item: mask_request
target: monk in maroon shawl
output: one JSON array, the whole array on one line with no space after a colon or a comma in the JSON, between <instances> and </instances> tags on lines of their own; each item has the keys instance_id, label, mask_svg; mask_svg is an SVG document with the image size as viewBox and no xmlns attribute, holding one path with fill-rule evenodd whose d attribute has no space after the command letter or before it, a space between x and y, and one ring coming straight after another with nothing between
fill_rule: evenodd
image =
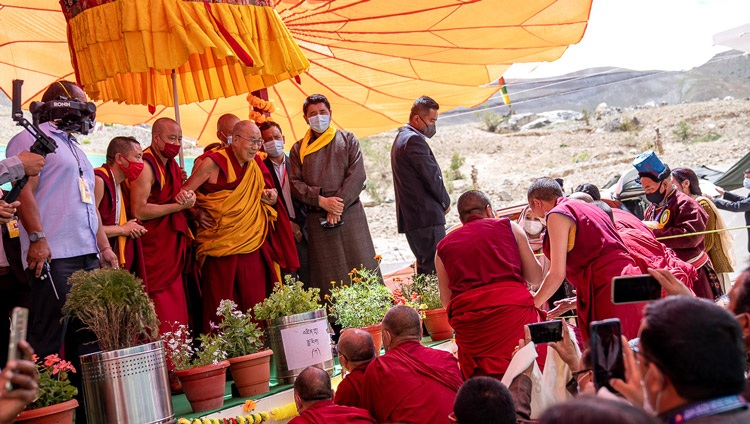
<instances>
[{"instance_id":1,"label":"monk in maroon shawl","mask_svg":"<svg viewBox=\"0 0 750 424\"><path fill-rule=\"evenodd\" d=\"M131 185L131 210L134 217L142 221L147 231L141 238L144 252L146 274L148 279L148 294L154 304L158 318L161 322L160 332L170 331L173 323L188 324L186 297L183 284L183 269L186 263L187 245L190 236L187 220L184 211L192 207L196 201L195 193L182 191L182 171L174 159L181 147L182 133L180 126L171 118L161 118L154 122L152 129L152 144L143 151L143 160L147 164L139 176Z\"/></svg>"},{"instance_id":2,"label":"monk in maroon shawl","mask_svg":"<svg viewBox=\"0 0 750 424\"><path fill-rule=\"evenodd\" d=\"M609 217L599 208L591 204L565 198L559 185L554 179L544 177L536 180L530 187L527 195L530 208L538 216L546 216L547 228L543 244L544 254L550 259L550 270L545 277L539 290L534 296L534 303L540 308L566 279L577 289L576 307L578 314L578 324L584 343L589 339L589 325L592 321L615 317L620 319L623 335L629 338L636 338L640 324L642 304L614 305L611 301L611 279L616 276L641 274Z\"/></svg>"},{"instance_id":3,"label":"monk in maroon shawl","mask_svg":"<svg viewBox=\"0 0 750 424\"><path fill-rule=\"evenodd\" d=\"M330 378L326 371L313 367L307 367L296 379L294 385L294 398L299 416L290 420L290 424L364 424L377 423L367 410L354 407L338 405L331 400L332 394Z\"/></svg>"},{"instance_id":4,"label":"monk in maroon shawl","mask_svg":"<svg viewBox=\"0 0 750 424\"><path fill-rule=\"evenodd\" d=\"M134 219L128 219L129 213L129 200L122 189L125 181L132 182L138 177L143 169L142 150L138 141L132 137L116 137L111 140L107 150L106 163L101 167L94 169L95 177L95 199L102 221L103 229L109 240L110 245L118 258L120 267L126 269L143 280L144 287L148 288L143 253L140 238L147 230Z\"/></svg>"},{"instance_id":5,"label":"monk in maroon shawl","mask_svg":"<svg viewBox=\"0 0 750 424\"><path fill-rule=\"evenodd\" d=\"M299 265L296 249L290 223L282 202L278 202L278 194L274 188L270 174L257 153L263 141L259 128L252 121L242 121L233 128L233 144L208 153L182 188L197 191L196 212L201 216L196 238L196 258L201 270L201 281L203 312L203 333L211 332L210 321L216 318L216 310L221 300L228 299L235 301L241 311L249 309L264 299L269 292L273 282L281 282L279 268L295 270Z\"/></svg>"},{"instance_id":6,"label":"monk in maroon shawl","mask_svg":"<svg viewBox=\"0 0 750 424\"><path fill-rule=\"evenodd\" d=\"M370 333L359 329L347 329L341 333L337 346L339 359L342 369L346 371L346 375L337 388L334 399L334 403L345 406L362 407L361 396L365 371L372 360L374 360L377 356L373 339Z\"/></svg>"},{"instance_id":7,"label":"monk in maroon shawl","mask_svg":"<svg viewBox=\"0 0 750 424\"><path fill-rule=\"evenodd\" d=\"M392 307L382 321L383 343L386 353L370 363L365 373L362 395L363 407L369 410L378 422L387 423L419 424L424 423L449 423L448 415L451 413L456 394L463 381L456 359L449 353L441 350L428 348L421 345L422 327L418 313L412 308L402 305Z\"/></svg>"},{"instance_id":8,"label":"monk in maroon shawl","mask_svg":"<svg viewBox=\"0 0 750 424\"><path fill-rule=\"evenodd\" d=\"M501 379L507 368L518 340L524 337L524 324L540 322L541 317L526 283L537 286L542 280L542 270L534 255L524 231L519 225L505 218L494 219L494 212L486 195L480 191L473 190L460 195L457 206L462 226L449 234L437 246L436 264L441 300L448 313L451 325L455 329L460 367L466 379L475 376L490 376ZM539 345L541 365L546 357L546 346Z\"/></svg>"}]
</instances>

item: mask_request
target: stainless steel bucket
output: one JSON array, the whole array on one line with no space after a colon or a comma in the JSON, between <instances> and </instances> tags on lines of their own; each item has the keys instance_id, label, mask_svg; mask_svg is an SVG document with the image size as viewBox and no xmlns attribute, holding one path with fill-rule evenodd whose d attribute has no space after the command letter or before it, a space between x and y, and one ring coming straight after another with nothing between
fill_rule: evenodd
<instances>
[{"instance_id":1,"label":"stainless steel bucket","mask_svg":"<svg viewBox=\"0 0 750 424\"><path fill-rule=\"evenodd\" d=\"M133 424L156 424L174 422L174 415L164 349L161 340L139 346L112 351L102 352L81 356L81 369L84 400L88 422L94 424L128 423Z\"/></svg>"},{"instance_id":2,"label":"stainless steel bucket","mask_svg":"<svg viewBox=\"0 0 750 424\"><path fill-rule=\"evenodd\" d=\"M318 339L318 348L331 350L330 328L325 310L321 308L315 311L287 316L272 320L267 320L267 339L274 354L272 359L275 363L276 375L279 384L292 384L300 373L308 366L315 366L323 369L332 375L334 368L334 361L331 354L331 358L317 362L311 360L307 361L304 366L290 368L292 357L295 353L299 353L300 345L296 343L285 346L282 333L290 334L290 332L298 331L304 334L304 329L319 328L326 328L325 334L315 334ZM306 349L309 344L302 343L301 349ZM304 343L305 336L301 336Z\"/></svg>"}]
</instances>

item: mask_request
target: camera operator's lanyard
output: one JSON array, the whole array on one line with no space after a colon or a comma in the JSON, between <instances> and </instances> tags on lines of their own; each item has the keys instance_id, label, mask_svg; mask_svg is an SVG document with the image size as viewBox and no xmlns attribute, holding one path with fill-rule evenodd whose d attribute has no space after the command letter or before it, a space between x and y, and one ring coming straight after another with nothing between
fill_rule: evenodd
<instances>
[{"instance_id":1,"label":"camera operator's lanyard","mask_svg":"<svg viewBox=\"0 0 750 424\"><path fill-rule=\"evenodd\" d=\"M732 395L711 400L693 405L685 409L681 412L677 414L668 421L668 424L677 424L684 423L697 418L716 415L742 408L747 408L748 406L738 395Z\"/></svg>"},{"instance_id":2,"label":"camera operator's lanyard","mask_svg":"<svg viewBox=\"0 0 750 424\"><path fill-rule=\"evenodd\" d=\"M83 171L81 165L79 156L75 148L71 145L72 143L68 135L68 138L65 143L68 147L75 158L78 165L79 177L79 190L81 197L81 202L88 204L93 204L93 200L87 183L83 177Z\"/></svg>"}]
</instances>

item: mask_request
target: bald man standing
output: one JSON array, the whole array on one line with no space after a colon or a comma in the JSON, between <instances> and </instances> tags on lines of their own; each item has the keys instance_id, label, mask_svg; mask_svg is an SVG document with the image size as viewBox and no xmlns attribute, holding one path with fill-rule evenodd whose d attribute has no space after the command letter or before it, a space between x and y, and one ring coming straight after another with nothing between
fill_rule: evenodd
<instances>
[{"instance_id":1,"label":"bald man standing","mask_svg":"<svg viewBox=\"0 0 750 424\"><path fill-rule=\"evenodd\" d=\"M457 361L449 352L428 348L421 345L422 331L419 315L413 308L398 304L389 310L382 322L383 344L386 350L385 354L371 362L366 371L362 391L362 406L371 412L378 422L397 422L407 424L438 423L449 423L448 416L451 413L456 394L463 381Z\"/></svg>"},{"instance_id":2,"label":"bald man standing","mask_svg":"<svg viewBox=\"0 0 750 424\"><path fill-rule=\"evenodd\" d=\"M182 131L178 123L170 118L160 118L153 124L151 145L144 150L142 157L145 166L137 178L131 182L131 206L132 216L142 221L147 232L141 237L146 273L148 280L148 294L153 302L158 317L161 323L160 332L170 331L172 323L188 324L186 296L183 284L183 272L187 258L188 228L187 218L184 211L194 206L196 196L192 191L182 191L182 170L174 159L181 149Z\"/></svg>"},{"instance_id":3,"label":"bald man standing","mask_svg":"<svg viewBox=\"0 0 750 424\"><path fill-rule=\"evenodd\" d=\"M289 424L348 424L377 423L365 409L333 404L332 393L330 378L326 371L313 367L307 367L296 379L294 385L294 400L300 415L291 420Z\"/></svg>"},{"instance_id":4,"label":"bald man standing","mask_svg":"<svg viewBox=\"0 0 750 424\"><path fill-rule=\"evenodd\" d=\"M197 206L208 219L202 219L196 235L196 258L201 270L201 283L203 311L203 333L211 332L210 323L221 300L228 299L235 301L241 310L246 310L264 299L273 282L280 282L277 265L284 269L296 269L299 265L288 215L278 200L278 195L268 170L256 154L263 142L260 130L252 121L240 121L233 129L233 143L208 154L183 186L184 190L197 192Z\"/></svg>"},{"instance_id":5,"label":"bald man standing","mask_svg":"<svg viewBox=\"0 0 750 424\"><path fill-rule=\"evenodd\" d=\"M334 399L334 403L345 406L362 407L361 397L362 387L366 368L377 356L373 339L370 333L359 329L347 329L341 335L338 342L339 361L342 367L347 373L345 377L337 388Z\"/></svg>"}]
</instances>

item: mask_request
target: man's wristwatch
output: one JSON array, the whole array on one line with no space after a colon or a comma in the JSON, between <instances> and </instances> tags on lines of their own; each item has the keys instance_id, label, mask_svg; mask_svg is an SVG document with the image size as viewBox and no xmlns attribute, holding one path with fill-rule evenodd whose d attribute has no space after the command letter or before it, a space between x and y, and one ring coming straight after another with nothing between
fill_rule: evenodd
<instances>
[{"instance_id":1,"label":"man's wristwatch","mask_svg":"<svg viewBox=\"0 0 750 424\"><path fill-rule=\"evenodd\" d=\"M30 233L29 234L29 238L30 242L36 242L47 236L43 233L45 232L32 232Z\"/></svg>"}]
</instances>

